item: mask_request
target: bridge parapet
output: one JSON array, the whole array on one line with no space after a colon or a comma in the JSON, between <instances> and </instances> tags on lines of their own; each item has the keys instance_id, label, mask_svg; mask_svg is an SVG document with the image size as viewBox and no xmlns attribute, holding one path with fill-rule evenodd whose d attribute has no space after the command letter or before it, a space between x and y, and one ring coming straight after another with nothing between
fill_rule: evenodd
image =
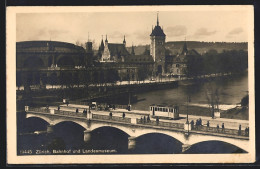
<instances>
[{"instance_id":1,"label":"bridge parapet","mask_svg":"<svg viewBox=\"0 0 260 169\"><path fill-rule=\"evenodd\" d=\"M238 131L240 130L232 129L226 129L228 128L223 129L219 129L216 127L199 126L198 126L194 126L196 127L192 128L193 131L200 131L212 133L219 133L227 135L234 135L238 136L236 135L247 137L249 137L249 133L248 133L244 130Z\"/></svg>"},{"instance_id":2,"label":"bridge parapet","mask_svg":"<svg viewBox=\"0 0 260 169\"><path fill-rule=\"evenodd\" d=\"M107 120L116 121L128 123L131 123L131 118L125 118L127 117L123 118L124 117L111 116L103 115L93 114L93 119Z\"/></svg>"},{"instance_id":3,"label":"bridge parapet","mask_svg":"<svg viewBox=\"0 0 260 169\"><path fill-rule=\"evenodd\" d=\"M137 119L137 124L141 124L153 126L157 126L168 127L173 128L184 129L184 124L182 123L178 123L166 122L158 121L160 122L152 121L144 122L143 120L139 119Z\"/></svg>"},{"instance_id":4,"label":"bridge parapet","mask_svg":"<svg viewBox=\"0 0 260 169\"><path fill-rule=\"evenodd\" d=\"M155 121L151 120L147 121L144 122L143 120L135 118L122 117L114 116L104 115L89 113L78 113L71 111L67 111L57 110L46 108L35 108L27 106L25 108L26 112L33 112L41 114L50 114L51 116L56 115L61 115L69 117L77 117L82 118L87 120L92 119L97 120L106 121L110 123L114 123L118 122L127 124L131 124L139 126L141 125L153 128L159 128L161 127L167 129L167 130L172 129L184 130L184 123L178 123L159 121ZM249 138L249 132L244 131L246 130L242 130L230 129L226 128L222 130L215 127L199 126L192 126L190 132L195 133L203 133L209 135L218 135L231 137L244 138L246 139Z\"/></svg>"}]
</instances>

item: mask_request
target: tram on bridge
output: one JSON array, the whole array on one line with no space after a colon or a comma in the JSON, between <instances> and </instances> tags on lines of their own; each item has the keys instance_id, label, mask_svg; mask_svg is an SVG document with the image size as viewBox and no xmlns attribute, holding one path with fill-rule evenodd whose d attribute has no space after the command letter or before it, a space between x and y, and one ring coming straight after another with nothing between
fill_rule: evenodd
<instances>
[{"instance_id":1,"label":"tram on bridge","mask_svg":"<svg viewBox=\"0 0 260 169\"><path fill-rule=\"evenodd\" d=\"M154 104L149 107L150 116L153 117L166 118L175 119L179 118L179 107L175 105L156 105Z\"/></svg>"}]
</instances>

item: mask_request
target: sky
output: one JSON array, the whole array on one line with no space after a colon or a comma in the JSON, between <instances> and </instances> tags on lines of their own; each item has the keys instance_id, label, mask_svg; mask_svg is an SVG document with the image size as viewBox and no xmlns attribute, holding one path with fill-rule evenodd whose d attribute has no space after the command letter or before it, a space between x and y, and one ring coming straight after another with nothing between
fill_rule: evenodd
<instances>
[{"instance_id":1,"label":"sky","mask_svg":"<svg viewBox=\"0 0 260 169\"><path fill-rule=\"evenodd\" d=\"M136 12L86 12L48 13L20 13L16 14L16 41L47 40L68 42L76 44L76 42L83 43L87 42L88 40L93 42L95 48L97 48L101 41L103 34L103 39L107 35L109 43L122 43L124 34L126 37L127 46L138 45L143 45L150 44L150 34L152 30L152 26L156 26L157 15L157 11ZM196 11L180 10L178 11L159 11L159 24L163 29L166 35L166 41L181 41L185 40L190 41L226 42L248 42L248 14L245 10L237 11L230 11L226 10L222 11L212 11L208 10Z\"/></svg>"}]
</instances>

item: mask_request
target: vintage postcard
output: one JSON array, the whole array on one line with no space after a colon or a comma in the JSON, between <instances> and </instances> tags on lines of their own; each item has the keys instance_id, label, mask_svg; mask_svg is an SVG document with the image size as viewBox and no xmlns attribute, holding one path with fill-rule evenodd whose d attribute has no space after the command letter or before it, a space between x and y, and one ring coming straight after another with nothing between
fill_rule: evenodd
<instances>
[{"instance_id":1,"label":"vintage postcard","mask_svg":"<svg viewBox=\"0 0 260 169\"><path fill-rule=\"evenodd\" d=\"M251 163L255 161L255 123L254 58L254 25L253 6L220 6L137 6L41 7L7 7L7 164L135 164L185 163Z\"/></svg>"}]
</instances>

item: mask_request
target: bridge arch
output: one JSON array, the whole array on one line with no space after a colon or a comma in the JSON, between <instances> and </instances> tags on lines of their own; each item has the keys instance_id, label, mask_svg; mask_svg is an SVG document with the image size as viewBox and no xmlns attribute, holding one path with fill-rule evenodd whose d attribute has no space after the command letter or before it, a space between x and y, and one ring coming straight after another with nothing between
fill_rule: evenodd
<instances>
[{"instance_id":1,"label":"bridge arch","mask_svg":"<svg viewBox=\"0 0 260 169\"><path fill-rule=\"evenodd\" d=\"M73 122L81 126L85 129L89 128L88 127L88 125L86 121L76 120L78 119L73 120L64 118L57 118L47 117L49 116L39 114L27 113L26 116L26 118L34 117L39 118L45 120L48 124L53 125L60 124L58 123L65 122Z\"/></svg>"},{"instance_id":2,"label":"bridge arch","mask_svg":"<svg viewBox=\"0 0 260 169\"><path fill-rule=\"evenodd\" d=\"M35 56L31 56L27 58L24 60L23 66L26 68L35 68L44 67L44 60L40 57Z\"/></svg>"},{"instance_id":3,"label":"bridge arch","mask_svg":"<svg viewBox=\"0 0 260 169\"><path fill-rule=\"evenodd\" d=\"M206 154L219 153L223 154L224 153L236 153L234 152L241 153L246 153L247 151L233 144L232 144L222 141L215 139L217 140L212 140L199 142L191 145L187 150L188 152L185 151L185 153L193 153Z\"/></svg>"},{"instance_id":4,"label":"bridge arch","mask_svg":"<svg viewBox=\"0 0 260 169\"><path fill-rule=\"evenodd\" d=\"M109 127L118 129L122 131L128 135L131 136L133 136L134 130L129 128L129 127L122 126L114 124L104 124L92 123L90 128L88 128L92 131L95 130L99 128L105 127Z\"/></svg>"},{"instance_id":5,"label":"bridge arch","mask_svg":"<svg viewBox=\"0 0 260 169\"><path fill-rule=\"evenodd\" d=\"M58 61L56 63L60 66L73 66L74 67L76 63L76 61L73 57L65 55L62 55L58 56L56 61Z\"/></svg>"},{"instance_id":6,"label":"bridge arch","mask_svg":"<svg viewBox=\"0 0 260 169\"><path fill-rule=\"evenodd\" d=\"M175 139L183 144L185 144L186 140L184 134L185 133L179 132L175 132L163 130L151 129L144 129L146 130L141 130L137 132L139 133L134 136L138 137L148 134L156 133L160 134L167 135Z\"/></svg>"},{"instance_id":7,"label":"bridge arch","mask_svg":"<svg viewBox=\"0 0 260 169\"><path fill-rule=\"evenodd\" d=\"M189 136L189 145L193 145L204 142L211 141L218 141L230 144L239 148L243 150L248 152L249 146L249 140L247 139L242 139L227 137L219 137L208 135L201 135L193 134Z\"/></svg>"},{"instance_id":8,"label":"bridge arch","mask_svg":"<svg viewBox=\"0 0 260 169\"><path fill-rule=\"evenodd\" d=\"M85 129L89 128L88 127L87 122L86 121L72 120L57 119L55 119L52 123L53 125L57 125L60 124L64 122L72 122L78 125L79 125Z\"/></svg>"},{"instance_id":9,"label":"bridge arch","mask_svg":"<svg viewBox=\"0 0 260 169\"><path fill-rule=\"evenodd\" d=\"M51 124L51 119L45 116L38 115L32 114L27 113L26 116L27 120L29 118L36 118L41 119L45 121L49 124Z\"/></svg>"}]
</instances>

